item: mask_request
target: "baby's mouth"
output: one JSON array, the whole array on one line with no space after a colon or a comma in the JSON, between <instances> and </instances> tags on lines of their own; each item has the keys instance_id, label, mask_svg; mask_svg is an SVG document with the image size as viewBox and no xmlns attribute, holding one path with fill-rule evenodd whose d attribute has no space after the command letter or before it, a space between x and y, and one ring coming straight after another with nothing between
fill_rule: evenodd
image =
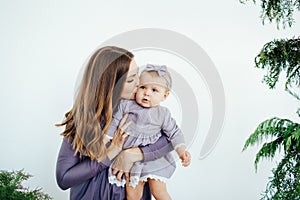
<instances>
[{"instance_id":1,"label":"baby's mouth","mask_svg":"<svg viewBox=\"0 0 300 200\"><path fill-rule=\"evenodd\" d=\"M149 102L150 101L149 98L145 97L141 100L144 102Z\"/></svg>"}]
</instances>

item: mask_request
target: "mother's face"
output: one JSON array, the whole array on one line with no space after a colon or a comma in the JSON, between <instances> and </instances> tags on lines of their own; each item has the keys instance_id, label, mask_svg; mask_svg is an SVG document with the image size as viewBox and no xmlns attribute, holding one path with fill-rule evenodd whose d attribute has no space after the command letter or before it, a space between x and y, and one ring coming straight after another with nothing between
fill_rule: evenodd
<instances>
[{"instance_id":1,"label":"mother's face","mask_svg":"<svg viewBox=\"0 0 300 200\"><path fill-rule=\"evenodd\" d=\"M133 58L130 64L129 69L127 76L124 84L123 89L121 93L121 98L128 99L135 99L135 95L137 88L137 87L139 83L139 78L138 73L139 69L134 59Z\"/></svg>"}]
</instances>

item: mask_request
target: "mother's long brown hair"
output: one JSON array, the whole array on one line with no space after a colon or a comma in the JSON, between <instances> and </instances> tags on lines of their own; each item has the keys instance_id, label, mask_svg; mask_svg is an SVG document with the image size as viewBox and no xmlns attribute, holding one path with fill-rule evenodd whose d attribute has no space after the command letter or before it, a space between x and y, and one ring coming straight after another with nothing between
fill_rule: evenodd
<instances>
[{"instance_id":1,"label":"mother's long brown hair","mask_svg":"<svg viewBox=\"0 0 300 200\"><path fill-rule=\"evenodd\" d=\"M103 142L103 136L107 131L111 123L113 110L113 105L119 97L129 69L130 64L133 58L133 54L126 50L121 48L111 46L107 46L99 49L93 54L89 60L84 73L81 84L72 109L65 114L66 119L62 123L57 125L58 126L66 125L65 129L61 135L69 139L72 144L73 149L75 149L75 154L79 153L81 157L84 154L88 156L93 160L101 161L106 156L106 148ZM105 122L103 128L100 124Z\"/></svg>"}]
</instances>

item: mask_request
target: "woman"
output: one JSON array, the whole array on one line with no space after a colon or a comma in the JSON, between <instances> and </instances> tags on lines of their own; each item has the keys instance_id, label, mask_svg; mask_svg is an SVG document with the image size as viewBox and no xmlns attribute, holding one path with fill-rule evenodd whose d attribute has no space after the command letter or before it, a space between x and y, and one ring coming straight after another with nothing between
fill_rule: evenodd
<instances>
[{"instance_id":1,"label":"woman","mask_svg":"<svg viewBox=\"0 0 300 200\"><path fill-rule=\"evenodd\" d=\"M64 137L58 157L56 169L56 177L59 187L64 190L71 187L70 199L85 199L89 200L94 199L109 199L114 200L125 199L126 196L124 187L117 187L108 183L107 171L112 159L118 155L116 159L113 172L120 179L124 172L127 178L129 170L135 161L150 161L162 157L173 149L165 137L163 137L154 144L138 148L128 149L120 152L127 134L125 130L129 125L129 123L124 123L126 116L121 122L111 143L104 144L103 137L110 125L112 118L113 109L121 98L129 99L134 97L134 93L138 83L138 68L134 60L133 54L121 48L115 47L103 47L96 51L91 57L86 67L78 93L72 109L65 114L66 118L59 126L66 126L62 134ZM151 199L151 196L148 185L146 185L142 199Z\"/></svg>"}]
</instances>

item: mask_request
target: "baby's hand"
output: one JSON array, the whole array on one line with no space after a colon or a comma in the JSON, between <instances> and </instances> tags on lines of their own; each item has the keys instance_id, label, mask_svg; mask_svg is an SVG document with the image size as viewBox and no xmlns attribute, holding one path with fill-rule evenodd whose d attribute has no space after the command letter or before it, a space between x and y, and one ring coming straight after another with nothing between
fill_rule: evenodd
<instances>
[{"instance_id":1,"label":"baby's hand","mask_svg":"<svg viewBox=\"0 0 300 200\"><path fill-rule=\"evenodd\" d=\"M189 152L187 151L184 152L184 153L180 155L181 163L182 161L182 166L186 167L190 165L191 160L191 156Z\"/></svg>"}]
</instances>

